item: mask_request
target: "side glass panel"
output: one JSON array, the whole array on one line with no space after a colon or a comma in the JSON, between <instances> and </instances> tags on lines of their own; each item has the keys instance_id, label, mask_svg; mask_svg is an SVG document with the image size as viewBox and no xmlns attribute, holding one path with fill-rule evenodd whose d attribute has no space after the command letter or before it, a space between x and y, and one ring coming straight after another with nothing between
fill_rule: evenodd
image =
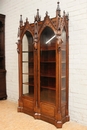
<instances>
[{"instance_id":1,"label":"side glass panel","mask_svg":"<svg viewBox=\"0 0 87 130\"><path fill-rule=\"evenodd\" d=\"M63 41L62 46L61 59L61 102L62 104L66 102L66 33L64 29L62 32L62 37Z\"/></svg>"},{"instance_id":2,"label":"side glass panel","mask_svg":"<svg viewBox=\"0 0 87 130\"><path fill-rule=\"evenodd\" d=\"M33 97L34 95L34 62L33 47L33 40L32 35L28 32L26 32L23 38L22 43L22 81L23 91L23 95L28 96L29 96Z\"/></svg>"},{"instance_id":3,"label":"side glass panel","mask_svg":"<svg viewBox=\"0 0 87 130\"><path fill-rule=\"evenodd\" d=\"M49 102L55 104L56 94L56 69L55 71L56 65L56 57L55 46L55 42L54 44L52 40L50 43L46 44L46 41L50 39L53 35L54 37L54 32L48 27L46 27L42 33L41 35L40 44L40 100L45 102Z\"/></svg>"}]
</instances>

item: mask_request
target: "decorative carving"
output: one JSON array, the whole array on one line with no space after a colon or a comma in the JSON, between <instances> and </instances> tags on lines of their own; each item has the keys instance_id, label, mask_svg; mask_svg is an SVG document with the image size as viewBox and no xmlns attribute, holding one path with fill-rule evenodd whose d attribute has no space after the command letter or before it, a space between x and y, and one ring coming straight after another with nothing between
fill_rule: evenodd
<instances>
[{"instance_id":1,"label":"decorative carving","mask_svg":"<svg viewBox=\"0 0 87 130\"><path fill-rule=\"evenodd\" d=\"M48 16L48 11L46 11L46 16Z\"/></svg>"},{"instance_id":2,"label":"decorative carving","mask_svg":"<svg viewBox=\"0 0 87 130\"><path fill-rule=\"evenodd\" d=\"M18 28L18 35L16 36L20 37L20 28Z\"/></svg>"},{"instance_id":3,"label":"decorative carving","mask_svg":"<svg viewBox=\"0 0 87 130\"><path fill-rule=\"evenodd\" d=\"M41 33L47 25L48 26L51 28L52 28L52 29L55 33L57 30L52 22L53 21L49 18L48 13L47 11L46 14L46 15L44 19L43 23L40 28L38 33L39 37Z\"/></svg>"},{"instance_id":4,"label":"decorative carving","mask_svg":"<svg viewBox=\"0 0 87 130\"><path fill-rule=\"evenodd\" d=\"M37 9L37 13L35 17L34 16L34 21L38 21L37 22L41 20L41 16L39 16L39 9Z\"/></svg>"},{"instance_id":5,"label":"decorative carving","mask_svg":"<svg viewBox=\"0 0 87 130\"><path fill-rule=\"evenodd\" d=\"M17 47L17 52L20 53L19 46L20 41L19 39L17 43L16 41Z\"/></svg>"},{"instance_id":6,"label":"decorative carving","mask_svg":"<svg viewBox=\"0 0 87 130\"><path fill-rule=\"evenodd\" d=\"M21 39L22 39L26 31L29 31L33 36L33 30L30 24L28 23L30 22L26 22L25 27L24 25L22 31L23 29L22 33L20 29L20 35Z\"/></svg>"},{"instance_id":7,"label":"decorative carving","mask_svg":"<svg viewBox=\"0 0 87 130\"><path fill-rule=\"evenodd\" d=\"M26 18L26 22L28 22L28 18Z\"/></svg>"},{"instance_id":8,"label":"decorative carving","mask_svg":"<svg viewBox=\"0 0 87 130\"><path fill-rule=\"evenodd\" d=\"M57 6L56 13L56 17L60 17L61 16L60 13L61 11L59 6L59 2L57 2Z\"/></svg>"},{"instance_id":9,"label":"decorative carving","mask_svg":"<svg viewBox=\"0 0 87 130\"><path fill-rule=\"evenodd\" d=\"M20 14L20 27L23 26L22 14L21 16Z\"/></svg>"},{"instance_id":10,"label":"decorative carving","mask_svg":"<svg viewBox=\"0 0 87 130\"><path fill-rule=\"evenodd\" d=\"M61 50L61 47L58 47L58 52L62 51Z\"/></svg>"},{"instance_id":11,"label":"decorative carving","mask_svg":"<svg viewBox=\"0 0 87 130\"><path fill-rule=\"evenodd\" d=\"M37 50L37 46L38 36L38 22L36 20L34 23L34 38L33 36L34 42L34 49Z\"/></svg>"},{"instance_id":12,"label":"decorative carving","mask_svg":"<svg viewBox=\"0 0 87 130\"><path fill-rule=\"evenodd\" d=\"M66 16L67 22L69 19L69 13L67 13Z\"/></svg>"}]
</instances>

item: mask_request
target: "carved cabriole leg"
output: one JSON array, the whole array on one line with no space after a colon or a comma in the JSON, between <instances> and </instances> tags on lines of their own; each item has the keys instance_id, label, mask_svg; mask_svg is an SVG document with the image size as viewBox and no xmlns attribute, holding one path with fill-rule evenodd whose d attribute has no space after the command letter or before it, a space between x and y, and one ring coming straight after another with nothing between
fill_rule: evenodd
<instances>
[{"instance_id":1,"label":"carved cabriole leg","mask_svg":"<svg viewBox=\"0 0 87 130\"><path fill-rule=\"evenodd\" d=\"M23 112L23 103L21 99L19 99L18 102L18 106L17 111L19 112Z\"/></svg>"}]
</instances>

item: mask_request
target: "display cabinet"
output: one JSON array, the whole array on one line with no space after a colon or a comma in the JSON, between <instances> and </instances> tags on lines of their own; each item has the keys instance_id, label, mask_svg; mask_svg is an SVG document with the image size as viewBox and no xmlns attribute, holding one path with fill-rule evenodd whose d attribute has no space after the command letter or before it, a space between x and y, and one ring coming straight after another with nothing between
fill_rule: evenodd
<instances>
[{"instance_id":1,"label":"display cabinet","mask_svg":"<svg viewBox=\"0 0 87 130\"><path fill-rule=\"evenodd\" d=\"M22 15L20 17L20 25L18 29L18 38L17 47L19 68L19 91L18 110L19 112L23 112L33 116L36 119L41 119L50 123L54 124L57 128L61 128L63 123L69 121L68 104L69 96L68 98L69 90L69 53L68 24L69 19L68 14L66 14L64 10L63 15L62 17L61 14L61 10L60 12L59 1L57 4L56 15L54 18L50 18L48 14L48 12L46 12L46 16L45 16L43 21L41 21L41 18L39 14L39 9L37 9L37 13L34 19L34 23L29 23L27 17L25 22L23 24Z\"/></svg>"},{"instance_id":2,"label":"display cabinet","mask_svg":"<svg viewBox=\"0 0 87 130\"><path fill-rule=\"evenodd\" d=\"M1 14L0 15L0 99L6 98L5 99L7 98L6 91L6 76L5 63L5 15Z\"/></svg>"}]
</instances>

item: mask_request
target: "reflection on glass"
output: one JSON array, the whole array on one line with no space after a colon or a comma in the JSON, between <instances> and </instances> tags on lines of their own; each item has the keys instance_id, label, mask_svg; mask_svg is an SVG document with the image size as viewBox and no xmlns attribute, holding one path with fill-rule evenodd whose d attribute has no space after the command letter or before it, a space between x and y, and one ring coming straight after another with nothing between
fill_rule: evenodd
<instances>
[{"instance_id":1,"label":"reflection on glass","mask_svg":"<svg viewBox=\"0 0 87 130\"><path fill-rule=\"evenodd\" d=\"M28 32L26 32L23 38L22 43L22 78L23 82L22 80L23 86L23 94L27 96L34 96L34 76L33 73L34 71L33 58L34 60L33 55L33 43L32 45L33 40L31 39L33 39L30 33Z\"/></svg>"}]
</instances>

